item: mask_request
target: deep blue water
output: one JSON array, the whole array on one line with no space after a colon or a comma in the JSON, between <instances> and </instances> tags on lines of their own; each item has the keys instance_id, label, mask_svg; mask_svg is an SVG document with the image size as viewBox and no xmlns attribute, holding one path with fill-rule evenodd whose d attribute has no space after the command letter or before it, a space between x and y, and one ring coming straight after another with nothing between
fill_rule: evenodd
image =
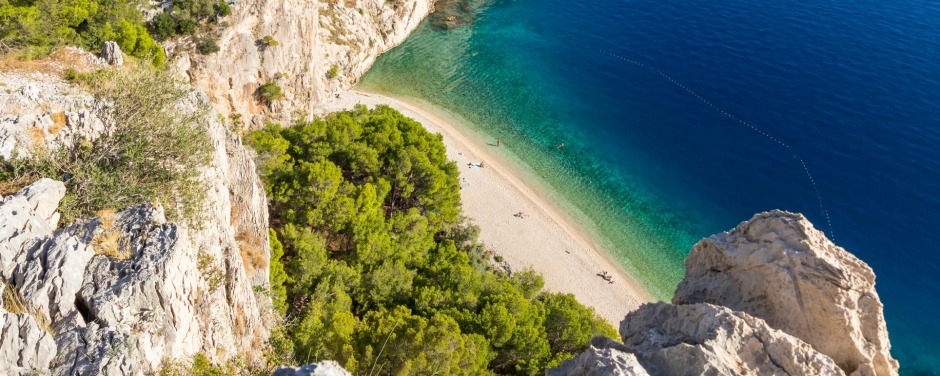
<instances>
[{"instance_id":1,"label":"deep blue water","mask_svg":"<svg viewBox=\"0 0 940 376\"><path fill-rule=\"evenodd\" d=\"M836 242L872 266L877 275L877 289L884 304L895 357L905 375L940 374L940 250L935 248L940 238L940 3L924 1L659 1L499 0L480 9L471 25L443 31L425 24L400 47L383 56L362 82L365 88L426 100L466 118L478 132L502 137L510 151L605 233L613 247L634 245L644 250L624 253L623 262L667 292L681 276L681 259L696 239L731 228L756 212L777 208L801 212ZM656 72L662 72L723 110L771 136L762 135L721 113ZM805 161L811 180L795 155ZM563 141L567 148L557 150L552 146ZM637 61L640 66L611 55Z\"/></svg>"}]
</instances>

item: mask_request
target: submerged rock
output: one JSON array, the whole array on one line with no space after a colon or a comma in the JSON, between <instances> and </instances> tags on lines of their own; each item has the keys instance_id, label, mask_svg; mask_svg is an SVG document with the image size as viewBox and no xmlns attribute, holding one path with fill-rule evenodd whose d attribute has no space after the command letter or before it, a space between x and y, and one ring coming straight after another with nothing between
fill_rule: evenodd
<instances>
[{"instance_id":1,"label":"submerged rock","mask_svg":"<svg viewBox=\"0 0 940 376\"><path fill-rule=\"evenodd\" d=\"M881 302L875 289L875 275L868 265L841 247L835 245L802 215L783 211L760 213L730 231L704 239L694 246L685 262L687 271L673 298L674 304L707 303L725 306L763 319L772 327L786 332L805 341L822 353L831 357L847 374L868 375L897 375L899 363L891 357L889 340Z\"/></svg>"}]
</instances>

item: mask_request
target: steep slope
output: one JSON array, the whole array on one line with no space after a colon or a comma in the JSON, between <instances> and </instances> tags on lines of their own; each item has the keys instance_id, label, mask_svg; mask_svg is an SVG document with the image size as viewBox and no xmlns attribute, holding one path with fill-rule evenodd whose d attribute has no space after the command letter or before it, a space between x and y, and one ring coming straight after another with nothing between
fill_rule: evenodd
<instances>
[{"instance_id":1,"label":"steep slope","mask_svg":"<svg viewBox=\"0 0 940 376\"><path fill-rule=\"evenodd\" d=\"M255 363L270 329L265 314L270 308L269 299L255 287L266 287L269 257L266 200L252 160L236 136L230 135L214 113L203 119L212 143L211 160L201 172L207 194L201 205L205 220L194 224L166 222L161 204L146 203L117 212L101 212L98 218L71 224L60 223L56 208L66 192L63 183L43 178L0 202L0 275L6 291L3 312L3 340L0 344L0 373L23 373L51 370L56 374L147 374L158 371L165 359L184 359L201 352L215 362L240 357ZM0 74L9 91L0 94L0 142L4 156L37 154L93 138L115 126L102 111L108 106L49 73L7 71ZM205 97L193 92L178 111L188 111L207 103ZM6 312L16 307L17 314ZM53 71L62 67L46 67Z\"/></svg>"},{"instance_id":2,"label":"steep slope","mask_svg":"<svg viewBox=\"0 0 940 376\"><path fill-rule=\"evenodd\" d=\"M875 289L875 274L869 266L844 249L834 244L802 215L781 211L773 211L759 214L730 231L704 239L693 247L685 263L687 271L673 298L674 304L707 303L725 306L764 319L771 327L785 331L805 341L821 352L833 358L846 373L864 375L897 375L898 363L890 356L890 345L881 302Z\"/></svg>"},{"instance_id":3,"label":"steep slope","mask_svg":"<svg viewBox=\"0 0 940 376\"><path fill-rule=\"evenodd\" d=\"M432 9L432 0L348 0L344 1L278 0L242 0L232 6L233 14L223 20L228 26L221 29L219 41L220 51L210 55L201 55L181 46L188 41L178 41L176 46L169 46L178 66L190 76L192 83L206 93L218 112L224 115L237 114L247 123L259 125L265 117L288 122L298 116L311 114L315 103L326 96L352 85L371 65L377 56L402 42L405 38ZM269 82L276 83L283 91L283 98L268 106L257 97L258 87ZM265 37L270 37L275 43L265 43Z\"/></svg>"},{"instance_id":4,"label":"steep slope","mask_svg":"<svg viewBox=\"0 0 940 376\"><path fill-rule=\"evenodd\" d=\"M593 339L590 349L548 373L552 375L570 375L607 372L622 375L675 375L696 374L897 375L899 365L890 355L890 344L880 301L874 287L875 274L866 264L828 239L801 215L782 211L759 213L730 231L704 239L694 246L686 261L687 274L677 289L672 304L660 303L648 304L627 315L620 328L623 344L603 339Z\"/></svg>"}]
</instances>

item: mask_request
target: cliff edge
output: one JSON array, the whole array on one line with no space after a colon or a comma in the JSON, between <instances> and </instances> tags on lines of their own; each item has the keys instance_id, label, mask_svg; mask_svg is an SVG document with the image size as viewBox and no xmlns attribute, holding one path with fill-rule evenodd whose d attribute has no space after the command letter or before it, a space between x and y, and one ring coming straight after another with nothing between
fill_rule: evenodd
<instances>
[{"instance_id":1,"label":"cliff edge","mask_svg":"<svg viewBox=\"0 0 940 376\"><path fill-rule=\"evenodd\" d=\"M226 116L236 114L248 125L262 125L264 120L271 119L289 123L295 119L310 116L316 103L327 96L352 86L380 54L400 44L433 9L433 0L397 0L321 1L299 0L241 0L232 6L232 14L222 21L228 25L219 31L219 51L210 55L202 55L184 46L191 41L183 40L167 44L176 65L189 76L193 84L204 91L219 113ZM258 95L259 88L266 83L273 83L282 89L283 98L269 104L264 103Z\"/></svg>"},{"instance_id":2,"label":"cliff edge","mask_svg":"<svg viewBox=\"0 0 940 376\"><path fill-rule=\"evenodd\" d=\"M159 371L167 360L188 359L199 352L215 363L240 358L249 363L260 361L258 348L267 342L271 325L265 314L270 310L270 300L258 290L267 284L269 255L267 235L268 218L265 194L253 162L237 136L232 136L216 114L210 112L201 120L210 142L209 161L198 173L205 196L198 204L203 220L192 222L169 222L161 203L143 202L119 211L103 210L95 217L64 224L57 210L66 193L66 185L54 179L40 179L5 197L0 197L0 286L3 290L3 306L0 311L0 374L28 374L47 372L58 374L149 374ZM9 89L0 95L0 150L5 159L41 154L78 143L87 143L118 126L109 116L109 104L62 80L51 66L36 70L0 72L0 80ZM209 104L204 96L194 92L175 107L181 114Z\"/></svg>"},{"instance_id":3,"label":"cliff edge","mask_svg":"<svg viewBox=\"0 0 940 376\"><path fill-rule=\"evenodd\" d=\"M612 374L621 375L687 375L707 373L753 375L898 375L899 364L890 356L890 344L880 301L874 287L876 278L870 267L850 253L834 244L802 215L777 210L758 214L729 231L704 239L694 246L686 261L687 272L674 295L673 304L661 303L648 304L626 316L620 327L622 344L603 338L595 338L586 352L550 371L549 375Z\"/></svg>"}]
</instances>

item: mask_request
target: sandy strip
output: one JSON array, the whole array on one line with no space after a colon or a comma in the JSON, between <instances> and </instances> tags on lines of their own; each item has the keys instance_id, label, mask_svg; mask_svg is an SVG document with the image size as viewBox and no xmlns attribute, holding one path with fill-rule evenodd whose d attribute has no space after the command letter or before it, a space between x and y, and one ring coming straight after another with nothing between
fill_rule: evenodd
<instances>
[{"instance_id":1,"label":"sandy strip","mask_svg":"<svg viewBox=\"0 0 940 376\"><path fill-rule=\"evenodd\" d=\"M480 239L505 260L514 271L530 266L544 276L547 290L574 294L580 302L592 307L616 327L626 314L652 298L641 285L625 274L621 268L609 260L567 216L534 191L520 179L521 174L513 174L508 165L495 158L499 151L495 146L474 142L446 121L414 104L376 94L350 91L317 104L318 113L327 113L351 108L359 102L371 108L378 104L385 104L422 123L430 132L442 134L449 159L456 161L461 175L463 212L481 228ZM612 274L614 283L609 283L596 274L602 271ZM513 216L518 212L526 213L523 218ZM483 161L484 168L475 167Z\"/></svg>"}]
</instances>

